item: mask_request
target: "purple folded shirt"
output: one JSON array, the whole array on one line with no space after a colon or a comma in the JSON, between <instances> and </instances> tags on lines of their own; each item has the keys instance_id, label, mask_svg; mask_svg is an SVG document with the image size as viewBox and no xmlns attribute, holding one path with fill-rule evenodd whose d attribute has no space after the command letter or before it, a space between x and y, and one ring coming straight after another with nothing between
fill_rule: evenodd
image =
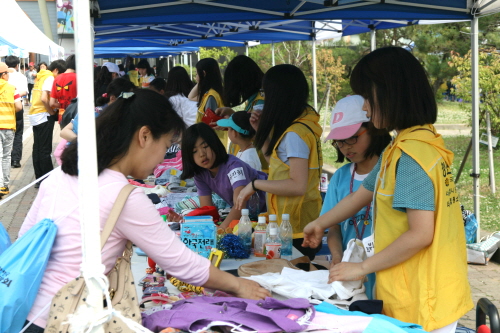
<instances>
[{"instance_id":1,"label":"purple folded shirt","mask_svg":"<svg viewBox=\"0 0 500 333\"><path fill-rule=\"evenodd\" d=\"M202 296L175 302L171 310L162 310L149 315L143 315L143 325L154 332L158 332L167 327L190 331L195 331L215 326L242 325L242 329L264 332L274 332L278 331L291 332L298 332L307 328L307 323L314 319L315 310L306 299L300 298L290 299L281 301L273 298L268 298L259 301L232 297L212 297Z\"/></svg>"}]
</instances>

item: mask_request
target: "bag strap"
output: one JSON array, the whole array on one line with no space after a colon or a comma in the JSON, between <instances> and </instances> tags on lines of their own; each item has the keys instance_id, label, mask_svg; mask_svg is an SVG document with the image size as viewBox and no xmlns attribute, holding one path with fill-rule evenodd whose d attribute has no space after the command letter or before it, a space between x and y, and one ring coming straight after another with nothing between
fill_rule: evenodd
<instances>
[{"instance_id":1,"label":"bag strap","mask_svg":"<svg viewBox=\"0 0 500 333\"><path fill-rule=\"evenodd\" d=\"M101 249L103 248L110 235L125 204L130 194L135 188L133 185L127 184L122 189L118 195L106 222L103 230L101 234Z\"/></svg>"}]
</instances>

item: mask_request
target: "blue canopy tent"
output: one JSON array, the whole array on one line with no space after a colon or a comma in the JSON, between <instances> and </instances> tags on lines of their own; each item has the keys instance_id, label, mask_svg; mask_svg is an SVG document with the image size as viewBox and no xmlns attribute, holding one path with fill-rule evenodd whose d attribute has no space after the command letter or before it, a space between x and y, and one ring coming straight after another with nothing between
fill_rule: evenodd
<instances>
[{"instance_id":1,"label":"blue canopy tent","mask_svg":"<svg viewBox=\"0 0 500 333\"><path fill-rule=\"evenodd\" d=\"M96 2L92 0L92 14L95 18L95 26L137 24L201 23L209 21L265 21L287 19L323 20L330 19L398 19L471 20L473 83L472 87L473 101L473 141L474 155L473 174L479 174L479 163L478 148L479 144L478 125L479 121L478 56L478 16L490 13L500 10L499 1L468 2L464 0L443 0L438 2L431 0L386 0L381 2L354 0L224 0L149 0L148 4L135 0L99 0L98 5L101 9L95 8ZM80 205L82 230L83 266L83 277L96 281L88 284L89 295L86 302L96 311L102 310L102 290L97 281L103 270L100 260L98 199L94 192L98 186L95 141L95 129L94 116L90 113L83 113L80 119L81 130L79 135L86 138L78 145L79 161L79 184L81 196ZM90 1L75 0L76 49L79 80L78 92L80 109L93 109L92 86L92 73L86 69L92 66L93 58L90 12ZM476 177L474 183L475 211L479 221L479 183ZM85 320L84 316L79 315L77 319Z\"/></svg>"},{"instance_id":2,"label":"blue canopy tent","mask_svg":"<svg viewBox=\"0 0 500 333\"><path fill-rule=\"evenodd\" d=\"M20 48L4 39L4 38L0 37L0 57L6 57L4 56L14 55L20 58L26 58L29 56L29 52L25 50Z\"/></svg>"}]
</instances>

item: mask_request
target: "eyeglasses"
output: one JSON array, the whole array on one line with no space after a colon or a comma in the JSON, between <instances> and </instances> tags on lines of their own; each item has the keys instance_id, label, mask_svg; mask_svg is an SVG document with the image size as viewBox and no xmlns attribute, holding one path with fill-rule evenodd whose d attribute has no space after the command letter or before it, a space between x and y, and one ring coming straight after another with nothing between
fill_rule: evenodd
<instances>
[{"instance_id":1,"label":"eyeglasses","mask_svg":"<svg viewBox=\"0 0 500 333\"><path fill-rule=\"evenodd\" d=\"M334 140L334 145L338 147L338 148L342 148L344 144L351 145L353 145L357 143L358 138L366 132L367 132L367 129L365 129L357 135L355 135L349 138L342 140Z\"/></svg>"}]
</instances>

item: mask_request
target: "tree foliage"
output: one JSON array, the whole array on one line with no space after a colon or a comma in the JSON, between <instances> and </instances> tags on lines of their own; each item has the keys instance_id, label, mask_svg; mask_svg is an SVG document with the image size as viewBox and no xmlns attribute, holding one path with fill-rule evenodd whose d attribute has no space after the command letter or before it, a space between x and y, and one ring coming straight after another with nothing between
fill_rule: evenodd
<instances>
[{"instance_id":1,"label":"tree foliage","mask_svg":"<svg viewBox=\"0 0 500 333\"><path fill-rule=\"evenodd\" d=\"M317 82L318 96L320 100L324 97L322 95L326 93L327 85L330 84L330 95L329 99L330 105L336 104L338 95L342 88L342 83L347 80L343 76L346 66L342 62L342 58L339 56L335 57L332 50L327 48L319 48L316 53ZM312 57L310 54L309 59L312 63ZM312 80L312 72L310 77Z\"/></svg>"},{"instance_id":2,"label":"tree foliage","mask_svg":"<svg viewBox=\"0 0 500 333\"><path fill-rule=\"evenodd\" d=\"M224 71L229 62L235 57L238 56L236 52L227 47L213 48L206 48L200 47L199 51L200 53L200 59L209 58L213 58L218 61L221 71Z\"/></svg>"},{"instance_id":3,"label":"tree foliage","mask_svg":"<svg viewBox=\"0 0 500 333\"><path fill-rule=\"evenodd\" d=\"M499 136L500 132L500 54L494 49L480 51L479 58L479 80L480 98L481 102L479 107L481 115L486 111L490 112L492 131L493 135ZM452 79L452 82L455 86L455 94L465 102L472 102L471 63L471 55L470 51L463 56L455 52L451 53L450 67L454 68L459 74ZM470 104L461 104L462 107L470 108ZM480 124L484 128L485 123L484 121Z\"/></svg>"}]
</instances>

